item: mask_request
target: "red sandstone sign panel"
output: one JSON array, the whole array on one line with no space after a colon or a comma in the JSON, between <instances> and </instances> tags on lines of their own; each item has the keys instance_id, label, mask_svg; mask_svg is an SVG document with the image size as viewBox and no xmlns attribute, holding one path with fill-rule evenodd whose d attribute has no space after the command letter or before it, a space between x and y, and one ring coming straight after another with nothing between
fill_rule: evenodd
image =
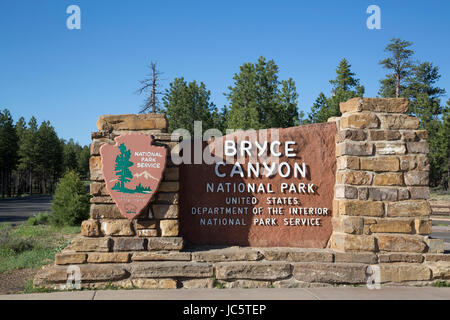
<instances>
[{"instance_id":1,"label":"red sandstone sign panel","mask_svg":"<svg viewBox=\"0 0 450 320\"><path fill-rule=\"evenodd\" d=\"M166 158L167 152L166 148L152 145L152 137L148 135L133 133L119 136L115 138L116 145L104 144L100 149L103 176L105 180L107 190L118 207L122 215L130 220L136 217L148 204L159 186L166 163Z\"/></svg>"},{"instance_id":2,"label":"red sandstone sign panel","mask_svg":"<svg viewBox=\"0 0 450 320\"><path fill-rule=\"evenodd\" d=\"M210 164L183 164L180 168L180 179L181 233L186 240L194 244L256 246L269 247L273 246L286 247L325 248L332 232L331 220L336 168L335 153L335 141L336 127L335 123L324 123L276 130L277 134L253 140L241 137L239 133L223 137L220 142L224 152L222 156L226 161ZM269 158L251 158L251 149L256 154L268 151ZM209 145L210 149L217 149L217 139ZM236 156L235 162L229 160L229 156ZM244 161L238 159L239 155L244 155Z\"/></svg>"}]
</instances>

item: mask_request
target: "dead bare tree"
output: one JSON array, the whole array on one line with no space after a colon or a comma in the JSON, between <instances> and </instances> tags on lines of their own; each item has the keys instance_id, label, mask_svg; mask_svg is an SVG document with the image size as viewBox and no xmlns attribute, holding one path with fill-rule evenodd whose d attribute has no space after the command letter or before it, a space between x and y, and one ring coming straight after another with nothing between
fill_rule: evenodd
<instances>
[{"instance_id":1,"label":"dead bare tree","mask_svg":"<svg viewBox=\"0 0 450 320\"><path fill-rule=\"evenodd\" d=\"M148 112L155 113L160 111L160 101L157 96L164 94L162 93L164 92L157 89L161 87L160 81L164 79L159 78L162 74L157 68L157 62L151 61L149 67L151 71L147 78L140 80L141 86L137 91L138 94L148 93L148 95L144 101L144 104L141 109L139 113L144 113Z\"/></svg>"}]
</instances>

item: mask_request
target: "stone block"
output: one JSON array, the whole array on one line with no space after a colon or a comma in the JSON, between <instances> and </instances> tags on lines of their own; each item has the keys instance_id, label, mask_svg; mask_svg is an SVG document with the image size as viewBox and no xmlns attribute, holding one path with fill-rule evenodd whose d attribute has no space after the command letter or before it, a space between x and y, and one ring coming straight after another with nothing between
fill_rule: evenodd
<instances>
[{"instance_id":1,"label":"stone block","mask_svg":"<svg viewBox=\"0 0 450 320\"><path fill-rule=\"evenodd\" d=\"M442 261L446 262L450 262L450 255L449 253L445 254L428 253L424 255L425 257L425 261L428 262L438 262Z\"/></svg>"},{"instance_id":2,"label":"stone block","mask_svg":"<svg viewBox=\"0 0 450 320\"><path fill-rule=\"evenodd\" d=\"M376 201L397 201L398 199L398 192L397 188L368 188L369 193L368 198L369 200Z\"/></svg>"},{"instance_id":3,"label":"stone block","mask_svg":"<svg viewBox=\"0 0 450 320\"><path fill-rule=\"evenodd\" d=\"M397 283L409 281L425 281L431 279L431 270L426 266L420 264L398 263L389 263L387 264L380 264L380 274L382 283L391 282Z\"/></svg>"},{"instance_id":4,"label":"stone block","mask_svg":"<svg viewBox=\"0 0 450 320\"><path fill-rule=\"evenodd\" d=\"M331 248L344 251L368 251L372 252L375 251L375 237L368 235L352 235L343 233L333 232L332 237Z\"/></svg>"},{"instance_id":5,"label":"stone block","mask_svg":"<svg viewBox=\"0 0 450 320\"><path fill-rule=\"evenodd\" d=\"M179 204L179 194L175 192L166 193L160 192L159 192L157 196L157 199L158 203L163 203L174 204Z\"/></svg>"},{"instance_id":6,"label":"stone block","mask_svg":"<svg viewBox=\"0 0 450 320\"><path fill-rule=\"evenodd\" d=\"M342 171L337 173L337 183L340 184L361 185L369 185L373 182L372 181L373 174L369 172L359 171Z\"/></svg>"},{"instance_id":7,"label":"stone block","mask_svg":"<svg viewBox=\"0 0 450 320\"><path fill-rule=\"evenodd\" d=\"M339 211L340 215L364 216L384 216L384 207L382 202L371 201L351 200L339 200Z\"/></svg>"},{"instance_id":8,"label":"stone block","mask_svg":"<svg viewBox=\"0 0 450 320\"><path fill-rule=\"evenodd\" d=\"M210 289L214 288L214 280L209 278L204 278L206 279L193 279L183 280L182 283L182 287L188 289Z\"/></svg>"},{"instance_id":9,"label":"stone block","mask_svg":"<svg viewBox=\"0 0 450 320\"><path fill-rule=\"evenodd\" d=\"M155 220L149 219L138 219L134 221L134 226L136 230L147 229L155 229L157 228L157 224Z\"/></svg>"},{"instance_id":10,"label":"stone block","mask_svg":"<svg viewBox=\"0 0 450 320\"><path fill-rule=\"evenodd\" d=\"M383 218L381 219L377 219L375 224L371 224L369 230L373 233L411 233L413 229L412 228L413 219L393 219Z\"/></svg>"},{"instance_id":11,"label":"stone block","mask_svg":"<svg viewBox=\"0 0 450 320\"><path fill-rule=\"evenodd\" d=\"M125 266L130 274L132 278L170 278L174 277L193 278L204 278L213 276L213 265L206 263L184 262L176 261L165 261L161 262L135 262Z\"/></svg>"},{"instance_id":12,"label":"stone block","mask_svg":"<svg viewBox=\"0 0 450 320\"><path fill-rule=\"evenodd\" d=\"M406 148L404 143L392 142L376 142L375 145L376 154L381 155L402 155L406 153Z\"/></svg>"},{"instance_id":13,"label":"stone block","mask_svg":"<svg viewBox=\"0 0 450 320\"><path fill-rule=\"evenodd\" d=\"M416 133L416 131L413 131L409 130L407 131L402 131L401 134L402 141L408 142L412 142L420 140ZM408 151L409 153L409 148Z\"/></svg>"},{"instance_id":14,"label":"stone block","mask_svg":"<svg viewBox=\"0 0 450 320\"><path fill-rule=\"evenodd\" d=\"M398 115L390 114L388 115L380 115L378 116L381 122L381 129L397 130L401 130L410 129L414 130L418 129L419 125L419 119L411 116L405 115Z\"/></svg>"},{"instance_id":15,"label":"stone block","mask_svg":"<svg viewBox=\"0 0 450 320\"><path fill-rule=\"evenodd\" d=\"M432 220L428 219L415 219L414 221L415 233L422 235L427 235L431 234L432 230Z\"/></svg>"},{"instance_id":16,"label":"stone block","mask_svg":"<svg viewBox=\"0 0 450 320\"><path fill-rule=\"evenodd\" d=\"M129 254L127 253L107 252L101 253L96 252L94 253L89 253L88 255L87 262L90 263L128 263L129 261Z\"/></svg>"},{"instance_id":17,"label":"stone block","mask_svg":"<svg viewBox=\"0 0 450 320\"><path fill-rule=\"evenodd\" d=\"M110 130L108 131L117 130L143 130L156 129L167 130L167 120L165 114L157 114L151 113L149 114L133 114L111 115L104 115L100 116L97 122L97 128L99 131L104 130Z\"/></svg>"},{"instance_id":18,"label":"stone block","mask_svg":"<svg viewBox=\"0 0 450 320\"><path fill-rule=\"evenodd\" d=\"M428 142L424 141L419 141L421 142L408 142L406 143L407 149L409 154L413 153L428 154L429 152L429 147Z\"/></svg>"},{"instance_id":19,"label":"stone block","mask_svg":"<svg viewBox=\"0 0 450 320\"><path fill-rule=\"evenodd\" d=\"M400 132L396 130L369 130L369 140L374 141L389 141L398 140L402 137L401 136Z\"/></svg>"},{"instance_id":20,"label":"stone block","mask_svg":"<svg viewBox=\"0 0 450 320\"><path fill-rule=\"evenodd\" d=\"M275 280L284 279L291 276L291 266L289 263L279 262L261 262L222 262L215 264L215 274L217 279L222 280L246 279L253 280Z\"/></svg>"},{"instance_id":21,"label":"stone block","mask_svg":"<svg viewBox=\"0 0 450 320\"><path fill-rule=\"evenodd\" d=\"M175 237L179 235L179 220L160 220L160 224L161 236L164 237Z\"/></svg>"},{"instance_id":22,"label":"stone block","mask_svg":"<svg viewBox=\"0 0 450 320\"><path fill-rule=\"evenodd\" d=\"M386 213L388 217L407 217L426 216L431 213L431 209L428 201L424 200L406 200L408 201L390 202L386 204Z\"/></svg>"},{"instance_id":23,"label":"stone block","mask_svg":"<svg viewBox=\"0 0 450 320\"><path fill-rule=\"evenodd\" d=\"M365 264L353 263L322 263L309 262L305 263L295 263L293 273L295 279L299 281L308 282L330 283L337 284L350 284L365 283L367 278L366 273L367 266Z\"/></svg>"},{"instance_id":24,"label":"stone block","mask_svg":"<svg viewBox=\"0 0 450 320\"><path fill-rule=\"evenodd\" d=\"M174 279L148 279L142 278L140 279L133 279L129 280L132 282L133 287L141 289L176 289L177 287L177 281Z\"/></svg>"},{"instance_id":25,"label":"stone block","mask_svg":"<svg viewBox=\"0 0 450 320\"><path fill-rule=\"evenodd\" d=\"M131 236L135 235L132 225L132 222L127 219L113 219L111 220L102 220L101 223L101 230L104 235L109 236Z\"/></svg>"},{"instance_id":26,"label":"stone block","mask_svg":"<svg viewBox=\"0 0 450 320\"><path fill-rule=\"evenodd\" d=\"M411 197L411 199L429 199L430 195L429 187L428 186L426 187L409 187L408 189L410 193Z\"/></svg>"},{"instance_id":27,"label":"stone block","mask_svg":"<svg viewBox=\"0 0 450 320\"><path fill-rule=\"evenodd\" d=\"M108 281L110 282L123 279L128 275L122 266L116 264L110 265L106 264L102 265L88 264L79 265L81 276L81 282L104 281ZM68 277L67 270L68 272L67 266L49 266L39 271L34 279L34 285L39 286L60 283L62 284L66 283Z\"/></svg>"},{"instance_id":28,"label":"stone block","mask_svg":"<svg viewBox=\"0 0 450 320\"><path fill-rule=\"evenodd\" d=\"M401 173L379 173L381 174L376 174L373 181L375 186L402 186L403 184L403 174Z\"/></svg>"},{"instance_id":29,"label":"stone block","mask_svg":"<svg viewBox=\"0 0 450 320\"><path fill-rule=\"evenodd\" d=\"M263 249L263 253L265 260L272 261L302 262L333 262L333 253L330 251L322 249L296 248L269 248L267 249Z\"/></svg>"},{"instance_id":30,"label":"stone block","mask_svg":"<svg viewBox=\"0 0 450 320\"><path fill-rule=\"evenodd\" d=\"M395 263L399 262L410 263L421 263L425 260L422 254L404 253L384 253L378 255L379 263Z\"/></svg>"},{"instance_id":31,"label":"stone block","mask_svg":"<svg viewBox=\"0 0 450 320\"><path fill-rule=\"evenodd\" d=\"M380 251L395 252L414 252L421 253L426 250L426 245L424 241L423 242L423 237L411 235L378 234L376 235L377 243L378 247Z\"/></svg>"},{"instance_id":32,"label":"stone block","mask_svg":"<svg viewBox=\"0 0 450 320\"><path fill-rule=\"evenodd\" d=\"M158 235L158 231L155 229L139 229L141 230L137 230L137 233L138 237L157 237Z\"/></svg>"},{"instance_id":33,"label":"stone block","mask_svg":"<svg viewBox=\"0 0 450 320\"><path fill-rule=\"evenodd\" d=\"M336 145L336 156L342 156L346 155L351 156L369 156L373 154L373 144L369 143L364 143L352 142L346 141L348 142L343 142Z\"/></svg>"},{"instance_id":34,"label":"stone block","mask_svg":"<svg viewBox=\"0 0 450 320\"><path fill-rule=\"evenodd\" d=\"M148 238L147 247L149 251L174 250L179 250L183 249L184 244L183 242L183 238L181 237L157 237L155 238Z\"/></svg>"},{"instance_id":35,"label":"stone block","mask_svg":"<svg viewBox=\"0 0 450 320\"><path fill-rule=\"evenodd\" d=\"M338 198L353 199L357 199L358 197L358 189L355 187L343 185L336 185L335 190L335 197Z\"/></svg>"},{"instance_id":36,"label":"stone block","mask_svg":"<svg viewBox=\"0 0 450 320\"><path fill-rule=\"evenodd\" d=\"M74 252L70 253L57 253L55 256L55 264L58 265L82 264L86 262L86 254L84 253L79 253Z\"/></svg>"},{"instance_id":37,"label":"stone block","mask_svg":"<svg viewBox=\"0 0 450 320\"><path fill-rule=\"evenodd\" d=\"M152 205L152 211L155 219L175 219L179 217L179 206L177 205L153 204L155 205Z\"/></svg>"},{"instance_id":38,"label":"stone block","mask_svg":"<svg viewBox=\"0 0 450 320\"><path fill-rule=\"evenodd\" d=\"M337 167L339 170L348 169L355 170L359 170L359 157L347 156L342 156L337 158Z\"/></svg>"},{"instance_id":39,"label":"stone block","mask_svg":"<svg viewBox=\"0 0 450 320\"><path fill-rule=\"evenodd\" d=\"M339 263L355 263L376 264L377 262L377 256L375 253L369 252L340 252L336 251L335 253L334 251L334 262Z\"/></svg>"},{"instance_id":40,"label":"stone block","mask_svg":"<svg viewBox=\"0 0 450 320\"><path fill-rule=\"evenodd\" d=\"M356 112L367 111L387 113L406 113L408 109L408 105L409 101L405 98L366 98L356 97L340 103L340 109L341 113L350 112Z\"/></svg>"},{"instance_id":41,"label":"stone block","mask_svg":"<svg viewBox=\"0 0 450 320\"><path fill-rule=\"evenodd\" d=\"M114 251L141 251L145 250L146 239L141 238L127 237L118 237L113 239L114 245Z\"/></svg>"},{"instance_id":42,"label":"stone block","mask_svg":"<svg viewBox=\"0 0 450 320\"><path fill-rule=\"evenodd\" d=\"M133 253L132 258L131 256L132 261L191 261L191 252L164 251L148 251L146 252L137 252Z\"/></svg>"},{"instance_id":43,"label":"stone block","mask_svg":"<svg viewBox=\"0 0 450 320\"><path fill-rule=\"evenodd\" d=\"M361 129L378 128L380 124L380 121L377 116L373 113L353 113L346 115L341 116L340 123L340 128L343 129L350 128Z\"/></svg>"},{"instance_id":44,"label":"stone block","mask_svg":"<svg viewBox=\"0 0 450 320\"><path fill-rule=\"evenodd\" d=\"M90 185L90 194L94 196L107 196L109 195L107 190L106 188L106 184L103 182L91 182Z\"/></svg>"},{"instance_id":45,"label":"stone block","mask_svg":"<svg viewBox=\"0 0 450 320\"><path fill-rule=\"evenodd\" d=\"M178 181L179 179L179 168L177 167L168 167L170 168L166 168L164 172L164 180L167 181Z\"/></svg>"},{"instance_id":46,"label":"stone block","mask_svg":"<svg viewBox=\"0 0 450 320\"><path fill-rule=\"evenodd\" d=\"M98 221L99 220L95 220L91 219L90 220L86 220L82 222L81 227L81 233L83 236L90 237L99 237L101 234L100 229L100 225Z\"/></svg>"},{"instance_id":47,"label":"stone block","mask_svg":"<svg viewBox=\"0 0 450 320\"><path fill-rule=\"evenodd\" d=\"M90 209L90 218L93 219L125 219L121 214L119 208L114 204L91 204Z\"/></svg>"},{"instance_id":48,"label":"stone block","mask_svg":"<svg viewBox=\"0 0 450 320\"><path fill-rule=\"evenodd\" d=\"M333 230L336 232L340 232L350 234L362 234L363 232L363 219L359 217L349 216L337 216L339 217L334 217L332 218L332 222Z\"/></svg>"},{"instance_id":49,"label":"stone block","mask_svg":"<svg viewBox=\"0 0 450 320\"><path fill-rule=\"evenodd\" d=\"M98 139L94 139L90 145L90 152L91 156L98 155L100 155L100 148L103 144L107 143L111 144L115 144L115 143L112 139L104 138L100 138Z\"/></svg>"},{"instance_id":50,"label":"stone block","mask_svg":"<svg viewBox=\"0 0 450 320\"><path fill-rule=\"evenodd\" d=\"M367 139L367 135L365 131L360 129L347 129L339 131L338 136L338 142L342 142L346 140L359 141L363 141Z\"/></svg>"},{"instance_id":51,"label":"stone block","mask_svg":"<svg viewBox=\"0 0 450 320\"><path fill-rule=\"evenodd\" d=\"M429 172L427 171L409 171L411 172L406 172L404 176L405 180L405 184L408 186L428 186L429 182Z\"/></svg>"},{"instance_id":52,"label":"stone block","mask_svg":"<svg viewBox=\"0 0 450 320\"><path fill-rule=\"evenodd\" d=\"M450 279L450 262L446 262L442 261L441 262L427 263L427 265L431 270L433 280L446 280Z\"/></svg>"},{"instance_id":53,"label":"stone block","mask_svg":"<svg viewBox=\"0 0 450 320\"><path fill-rule=\"evenodd\" d=\"M101 158L100 156L99 156L91 156L89 160L90 176L90 180L99 181L105 180L102 173Z\"/></svg>"},{"instance_id":54,"label":"stone block","mask_svg":"<svg viewBox=\"0 0 450 320\"><path fill-rule=\"evenodd\" d=\"M72 250L79 252L91 252L95 251L100 252L106 252L110 251L111 244L110 239L111 238L94 238L78 237L73 239L69 247Z\"/></svg>"},{"instance_id":55,"label":"stone block","mask_svg":"<svg viewBox=\"0 0 450 320\"><path fill-rule=\"evenodd\" d=\"M445 249L444 243L444 239L437 239L427 238L426 241L426 243L428 247L428 253L443 253Z\"/></svg>"},{"instance_id":56,"label":"stone block","mask_svg":"<svg viewBox=\"0 0 450 320\"><path fill-rule=\"evenodd\" d=\"M158 189L158 192L178 192L179 190L179 182L169 181L162 181Z\"/></svg>"},{"instance_id":57,"label":"stone block","mask_svg":"<svg viewBox=\"0 0 450 320\"><path fill-rule=\"evenodd\" d=\"M399 171L400 167L399 163L399 159L397 157L389 156L384 156L386 157L366 158L361 158L360 165L361 170L376 171L376 172L385 171Z\"/></svg>"},{"instance_id":58,"label":"stone block","mask_svg":"<svg viewBox=\"0 0 450 320\"><path fill-rule=\"evenodd\" d=\"M214 262L237 261L253 261L260 260L264 257L258 250L249 248L228 248L224 249L216 249L201 251L197 251L192 253L192 260L200 262Z\"/></svg>"}]
</instances>

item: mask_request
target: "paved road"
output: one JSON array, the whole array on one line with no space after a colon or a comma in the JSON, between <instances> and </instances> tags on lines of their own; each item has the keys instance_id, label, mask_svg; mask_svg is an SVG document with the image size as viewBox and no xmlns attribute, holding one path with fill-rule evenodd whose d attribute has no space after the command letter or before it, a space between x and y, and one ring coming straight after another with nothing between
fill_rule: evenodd
<instances>
[{"instance_id":1,"label":"paved road","mask_svg":"<svg viewBox=\"0 0 450 320\"><path fill-rule=\"evenodd\" d=\"M385 287L378 290L370 290L364 287L340 287L334 288L282 289L189 289L155 290L113 290L89 291L67 292L21 295L8 295L0 296L0 300L115 300L230 300L342 300L376 300L380 299L387 300L450 300L450 288L422 287L418 288L414 287Z\"/></svg>"},{"instance_id":2,"label":"paved road","mask_svg":"<svg viewBox=\"0 0 450 320\"><path fill-rule=\"evenodd\" d=\"M51 199L53 198L50 196L44 196L40 197L28 197L21 199L0 199L0 223L10 223L17 224L25 222L29 217L41 212L46 212L50 211Z\"/></svg>"}]
</instances>

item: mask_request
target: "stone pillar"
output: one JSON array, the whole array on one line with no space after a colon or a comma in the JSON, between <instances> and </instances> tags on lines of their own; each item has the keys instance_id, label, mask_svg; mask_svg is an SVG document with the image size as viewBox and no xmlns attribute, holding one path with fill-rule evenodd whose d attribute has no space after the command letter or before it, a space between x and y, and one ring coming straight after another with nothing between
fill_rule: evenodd
<instances>
[{"instance_id":1,"label":"stone pillar","mask_svg":"<svg viewBox=\"0 0 450 320\"><path fill-rule=\"evenodd\" d=\"M426 130L418 130L419 124L418 118L407 115L408 99L354 98L340 105L342 116L331 120L337 122L338 132L336 138L337 171L333 209L333 232L331 242L331 248L346 251L367 251L384 253L397 252L422 253L443 251L443 241L429 238L432 224L430 217L431 210L428 202L429 194L429 170L427 134Z\"/></svg>"},{"instance_id":2,"label":"stone pillar","mask_svg":"<svg viewBox=\"0 0 450 320\"><path fill-rule=\"evenodd\" d=\"M90 162L90 177L91 181L90 190L91 196L90 219L82 223L81 237L74 240L68 250L57 256L56 263L63 259L62 264L66 264L72 252L92 252L87 254L87 262L128 262L134 258L127 251L160 250L180 250L183 246L183 240L179 235L179 168L170 161L170 152L168 152L168 158L162 181L157 192L152 199L147 211L131 222L121 215L118 208L107 192L101 168L100 146L106 143L114 144L114 138L120 135L133 132L148 134L154 136L154 145L165 146L171 150L179 141L179 137L167 133L167 120L164 114L127 114L125 115L106 115L99 117L97 124L98 132L92 133L92 142L90 148L91 155ZM98 252L112 252L107 254Z\"/></svg>"}]
</instances>

